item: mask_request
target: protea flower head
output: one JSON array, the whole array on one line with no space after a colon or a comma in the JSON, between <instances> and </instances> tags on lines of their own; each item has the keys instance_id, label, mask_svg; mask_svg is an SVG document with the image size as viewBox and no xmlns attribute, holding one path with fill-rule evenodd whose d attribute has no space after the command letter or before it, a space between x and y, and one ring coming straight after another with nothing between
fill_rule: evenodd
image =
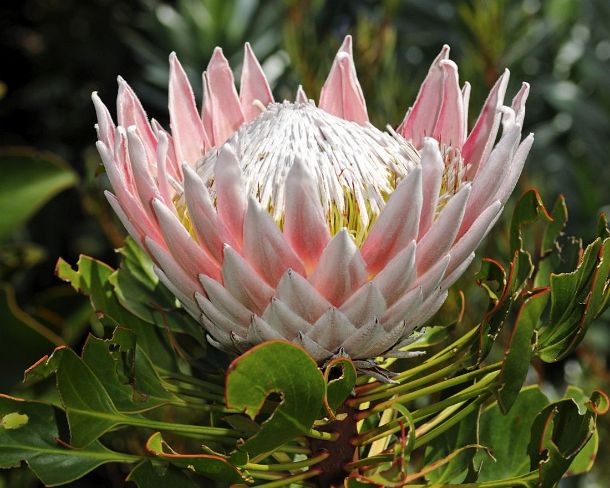
<instances>
[{"instance_id":1,"label":"protea flower head","mask_svg":"<svg viewBox=\"0 0 610 488\"><path fill-rule=\"evenodd\" d=\"M356 75L349 35L337 54L316 106L299 87L295 101L275 102L264 73L247 43L238 94L231 69L220 48L216 49L203 76L203 106L199 112L189 82L175 54L170 54L169 111L171 132L149 118L129 85L119 77L116 127L108 110L94 92L93 99L97 114L98 149L114 192L105 195L131 236L152 257L156 274L207 332L209 341L221 349L239 352L265 340L284 339L299 344L320 364L340 351L374 369L371 358L399 355L415 329L428 320L446 300L447 290L472 262L475 249L497 220L518 179L534 137L520 138L528 87L525 82L509 107L502 105L510 73L506 70L492 89L472 130L467 130L469 83L460 88L457 65L449 59L447 45L433 62L416 99L398 129L379 130L369 123L365 99Z\"/></svg>"}]
</instances>

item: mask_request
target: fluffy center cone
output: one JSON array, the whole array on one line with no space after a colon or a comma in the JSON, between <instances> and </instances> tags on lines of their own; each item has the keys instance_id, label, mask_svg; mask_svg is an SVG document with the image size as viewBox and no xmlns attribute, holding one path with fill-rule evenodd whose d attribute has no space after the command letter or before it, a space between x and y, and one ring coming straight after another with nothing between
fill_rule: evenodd
<instances>
[{"instance_id":1,"label":"fluffy center cone","mask_svg":"<svg viewBox=\"0 0 610 488\"><path fill-rule=\"evenodd\" d=\"M243 125L227 142L233 149L239 161L246 190L266 208L281 226L283 220L286 196L284 190L286 177L296 158L300 158L315 181L324 212L332 234L346 227L358 242L362 241L368 228L383 207L396 186L420 161L420 157L413 145L393 132L383 132L368 123L363 125L337 117L315 106L313 102L285 102L272 103L253 121ZM214 167L218 159L219 151L211 151L197 164L197 172L214 192Z\"/></svg>"}]
</instances>

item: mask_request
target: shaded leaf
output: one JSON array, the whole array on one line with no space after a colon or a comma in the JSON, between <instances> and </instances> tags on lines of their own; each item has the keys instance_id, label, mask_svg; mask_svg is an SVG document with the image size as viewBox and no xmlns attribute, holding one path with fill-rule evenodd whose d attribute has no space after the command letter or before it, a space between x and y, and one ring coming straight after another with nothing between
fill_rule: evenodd
<instances>
[{"instance_id":1,"label":"shaded leaf","mask_svg":"<svg viewBox=\"0 0 610 488\"><path fill-rule=\"evenodd\" d=\"M599 435L596 429L591 438L583 448L577 455L572 462L566 474L569 476L583 474L591 470L596 458L599 445ZM563 398L571 398L577 402L581 414L585 414L587 410L587 404L590 400L585 393L579 388L569 384Z\"/></svg>"},{"instance_id":2,"label":"shaded leaf","mask_svg":"<svg viewBox=\"0 0 610 488\"><path fill-rule=\"evenodd\" d=\"M520 393L521 388L526 378L530 363L533 348L532 341L535 328L539 321L548 301L549 289L544 289L529 297L523 302L517 315L513 329L505 350L503 363L498 379L498 387L496 394L499 406L503 413L507 413L510 409Z\"/></svg>"},{"instance_id":3,"label":"shaded leaf","mask_svg":"<svg viewBox=\"0 0 610 488\"><path fill-rule=\"evenodd\" d=\"M424 465L431 464L442 459L460 447L469 444L473 444L477 442L479 411L472 413L442 435L432 440L426 447ZM427 475L426 479L432 483L462 483L469 469L469 464L477 451L467 450L462 452L456 457Z\"/></svg>"},{"instance_id":4,"label":"shaded leaf","mask_svg":"<svg viewBox=\"0 0 610 488\"><path fill-rule=\"evenodd\" d=\"M176 332L186 333L193 337L201 344L206 345L205 335L203 328L185 312L182 307L177 306L176 298L159 281L152 269L152 264L150 260L131 238L127 238L123 247L119 251L122 256L120 268L109 276L109 280L113 287L117 298L121 305L135 316L158 327Z\"/></svg>"},{"instance_id":5,"label":"shaded leaf","mask_svg":"<svg viewBox=\"0 0 610 488\"><path fill-rule=\"evenodd\" d=\"M243 481L243 477L236 468L227 462L226 458L218 455L202 454L179 454L172 450L162 438L161 433L157 432L150 437L145 445L149 453L161 459L184 469L185 468L192 470L199 474L211 479L234 483Z\"/></svg>"},{"instance_id":6,"label":"shaded leaf","mask_svg":"<svg viewBox=\"0 0 610 488\"><path fill-rule=\"evenodd\" d=\"M56 194L76 184L78 180L76 173L62 160L53 154L20 149L8 150L4 149L0 153L0 197L0 240L4 239L22 225L40 208Z\"/></svg>"},{"instance_id":7,"label":"shaded leaf","mask_svg":"<svg viewBox=\"0 0 610 488\"><path fill-rule=\"evenodd\" d=\"M146 461L139 464L131 471L127 477L127 481L132 482L140 488L162 487L181 488L198 488L200 485L190 478L185 471L164 463L162 466L153 466L152 461Z\"/></svg>"},{"instance_id":8,"label":"shaded leaf","mask_svg":"<svg viewBox=\"0 0 610 488\"><path fill-rule=\"evenodd\" d=\"M0 395L0 418L12 413L27 416L28 421L17 428L9 429L0 427L0 468L16 467L24 460L45 486L55 486L71 482L83 476L100 465L111 462L136 462L141 458L111 451L98 442L94 442L84 449L75 449L58 441L59 436L58 421L63 417L63 413L53 406L36 402L31 402Z\"/></svg>"},{"instance_id":9,"label":"shaded leaf","mask_svg":"<svg viewBox=\"0 0 610 488\"><path fill-rule=\"evenodd\" d=\"M53 332L22 310L16 302L13 288L8 284L0 284L0 316L2 320L0 326L2 340L0 344L0 355L2 359L2 373L0 377L0 389L7 390L20 380L24 368L58 345L63 344L63 340Z\"/></svg>"},{"instance_id":10,"label":"shaded leaf","mask_svg":"<svg viewBox=\"0 0 610 488\"><path fill-rule=\"evenodd\" d=\"M541 257L553 252L557 251L557 242L564 229L568 219L568 213L564 197L559 195L551 212L552 221L548 222L545 228L543 235L540 252Z\"/></svg>"}]
</instances>

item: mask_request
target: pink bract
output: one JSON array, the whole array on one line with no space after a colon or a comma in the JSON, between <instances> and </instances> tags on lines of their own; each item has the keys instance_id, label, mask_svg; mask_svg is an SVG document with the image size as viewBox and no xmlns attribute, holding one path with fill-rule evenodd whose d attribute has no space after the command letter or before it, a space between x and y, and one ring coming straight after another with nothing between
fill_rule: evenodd
<instances>
[{"instance_id":1,"label":"pink bract","mask_svg":"<svg viewBox=\"0 0 610 488\"><path fill-rule=\"evenodd\" d=\"M446 298L448 289L472 262L475 250L497 220L518 179L534 138L531 134L521 141L521 130L529 87L525 82L509 107L503 105L509 74L507 70L494 85L472 130L467 127L469 84L460 88L457 65L449 59L449 48L445 45L433 63L414 103L396 131L381 132L369 123L366 101L357 78L349 35L337 53L317 106L299 89L295 102L275 102L265 76L250 46L246 43L239 94L235 87L233 74L220 48L216 48L203 77L204 106L198 110L188 79L175 54L170 55L169 111L171 132L149 119L135 94L126 82L119 77L116 124L95 92L92 96L97 114L98 148L114 193L105 192L109 202L131 236L152 258L156 275L172 291L184 307L205 329L212 345L237 354L262 341L281 338L299 344L321 363L339 352L374 368L373 358L409 355L399 349L412 340L412 332L434 315Z\"/></svg>"}]
</instances>

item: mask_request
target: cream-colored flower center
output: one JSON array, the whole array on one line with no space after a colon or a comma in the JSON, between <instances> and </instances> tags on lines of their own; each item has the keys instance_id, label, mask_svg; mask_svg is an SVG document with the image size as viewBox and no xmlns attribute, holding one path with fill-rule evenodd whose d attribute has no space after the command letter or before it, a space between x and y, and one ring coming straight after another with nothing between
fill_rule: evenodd
<instances>
[{"instance_id":1,"label":"cream-colored flower center","mask_svg":"<svg viewBox=\"0 0 610 488\"><path fill-rule=\"evenodd\" d=\"M383 132L369 124L363 126L334 116L315 106L312 102L296 103L285 102L271 104L252 122L242 125L226 143L232 145L239 161L247 191L263 205L281 226L283 221L286 176L297 155L303 160L317 184L320 200L332 233L345 227L353 234L357 242L361 242L375 218L396 186L420 160L419 154L411 144L391 131ZM214 193L214 167L218 152L212 149L198 164L197 171Z\"/></svg>"}]
</instances>

